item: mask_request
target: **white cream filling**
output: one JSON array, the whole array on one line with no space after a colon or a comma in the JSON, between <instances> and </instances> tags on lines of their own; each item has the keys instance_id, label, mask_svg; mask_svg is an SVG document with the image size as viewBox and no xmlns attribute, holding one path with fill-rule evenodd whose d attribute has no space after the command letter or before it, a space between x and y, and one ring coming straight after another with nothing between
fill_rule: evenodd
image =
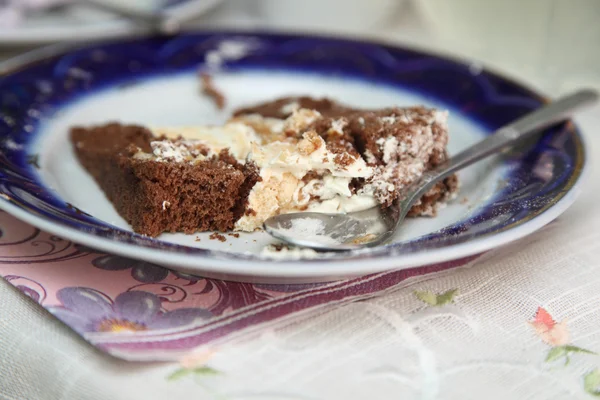
<instances>
[{"instance_id":1,"label":"white cream filling","mask_svg":"<svg viewBox=\"0 0 600 400\"><path fill-rule=\"evenodd\" d=\"M318 258L319 256L323 256L323 253L318 253L314 250L308 248L290 247L285 247L278 249L272 245L267 245L261 252L261 256L266 258L278 260L305 259Z\"/></svg>"},{"instance_id":2,"label":"white cream filling","mask_svg":"<svg viewBox=\"0 0 600 400\"><path fill-rule=\"evenodd\" d=\"M348 212L370 207L376 204L375 198L371 197L372 202L366 202L364 196L355 196L350 192L349 185L352 178L369 178L373 173L373 169L367 165L361 157L344 167L335 162L336 154L329 152L323 139L316 135L306 135L299 143L274 142L261 146L254 144L247 160L253 160L260 169L261 181L254 186L248 197L248 207L252 212L243 216L235 224L235 230L251 231L261 228L262 224L267 218L280 213L299 211ZM302 179L308 173L313 171L324 176L320 179L314 179L306 183Z\"/></svg>"},{"instance_id":3,"label":"white cream filling","mask_svg":"<svg viewBox=\"0 0 600 400\"><path fill-rule=\"evenodd\" d=\"M170 141L162 141L162 143L168 143L172 140L181 137L189 143L196 143L206 145L210 150L210 155L217 154L223 149L228 148L230 153L240 162L244 163L253 143L260 143L260 138L252 128L245 124L236 122L231 122L219 127L213 126L169 127L151 127L150 130L156 137L165 136ZM176 152L182 149L171 149L169 156L179 158ZM162 144L154 144L153 148L160 146Z\"/></svg>"},{"instance_id":4,"label":"white cream filling","mask_svg":"<svg viewBox=\"0 0 600 400\"><path fill-rule=\"evenodd\" d=\"M371 195L360 195L352 194L349 187L352 178L342 177L338 177L331 175L325 175L322 180L318 179L312 180L305 185L298 188L298 192L302 192L302 196L297 196L306 200L307 211L330 213L344 213L358 211L373 207L377 205L375 198ZM318 197L320 202L308 202L310 196Z\"/></svg>"}]
</instances>

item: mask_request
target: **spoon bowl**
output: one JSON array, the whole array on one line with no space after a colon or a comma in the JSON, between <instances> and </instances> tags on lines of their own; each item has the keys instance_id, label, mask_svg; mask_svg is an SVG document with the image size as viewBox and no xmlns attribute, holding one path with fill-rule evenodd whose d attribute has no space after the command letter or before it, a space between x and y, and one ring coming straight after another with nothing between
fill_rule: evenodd
<instances>
[{"instance_id":1,"label":"spoon bowl","mask_svg":"<svg viewBox=\"0 0 600 400\"><path fill-rule=\"evenodd\" d=\"M320 250L335 251L351 250L375 246L388 239L394 233L396 221L388 210L376 207L362 211L344 214L336 214L309 212L284 214L268 219L264 225L264 229L274 237L284 241L291 242L298 246L309 247Z\"/></svg>"}]
</instances>

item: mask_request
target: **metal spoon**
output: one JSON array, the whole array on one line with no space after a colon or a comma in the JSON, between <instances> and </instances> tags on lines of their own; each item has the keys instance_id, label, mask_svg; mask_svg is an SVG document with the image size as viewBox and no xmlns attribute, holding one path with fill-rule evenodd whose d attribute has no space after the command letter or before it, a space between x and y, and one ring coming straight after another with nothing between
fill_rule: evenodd
<instances>
[{"instance_id":1,"label":"metal spoon","mask_svg":"<svg viewBox=\"0 0 600 400\"><path fill-rule=\"evenodd\" d=\"M591 90L581 90L542 107L503 127L482 141L464 150L436 168L427 172L417 181L405 189L400 197L390 207L383 209L376 207L363 211L344 214L330 214L310 212L283 214L266 219L264 229L274 237L294 245L329 251L351 250L376 246L391 238L413 205L418 200L439 181L449 176L455 172L519 142L542 129L562 121L584 106L588 106L598 101L598 93Z\"/></svg>"}]
</instances>

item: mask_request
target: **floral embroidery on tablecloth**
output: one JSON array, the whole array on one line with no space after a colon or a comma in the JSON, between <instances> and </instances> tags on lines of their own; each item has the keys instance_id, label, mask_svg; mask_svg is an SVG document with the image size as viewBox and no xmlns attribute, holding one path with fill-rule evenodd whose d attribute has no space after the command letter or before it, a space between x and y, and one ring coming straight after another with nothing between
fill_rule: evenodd
<instances>
[{"instance_id":1,"label":"floral embroidery on tablecloth","mask_svg":"<svg viewBox=\"0 0 600 400\"><path fill-rule=\"evenodd\" d=\"M436 294L430 291L415 291L414 293L417 298L422 301L431 306L441 306L449 303L453 303L454 299L458 292L458 289L452 289L440 294Z\"/></svg>"},{"instance_id":2,"label":"floral embroidery on tablecloth","mask_svg":"<svg viewBox=\"0 0 600 400\"><path fill-rule=\"evenodd\" d=\"M595 352L572 344L570 334L566 320L557 322L547 310L539 306L532 321L528 322L542 342L546 343L550 348L544 362L551 363L559 360L563 360L566 367L570 363L572 355L577 354L598 355ZM413 291L415 297L430 307L439 307L454 303L455 296L458 294L458 288L453 288L441 293L437 293L425 290L421 291ZM583 375L583 388L586 393L596 397L600 397L600 368L596 368Z\"/></svg>"},{"instance_id":3,"label":"floral embroidery on tablecloth","mask_svg":"<svg viewBox=\"0 0 600 400\"><path fill-rule=\"evenodd\" d=\"M596 397L600 397L600 369L598 367L585 375L584 376L584 389L587 393L592 395Z\"/></svg>"},{"instance_id":4,"label":"floral embroidery on tablecloth","mask_svg":"<svg viewBox=\"0 0 600 400\"><path fill-rule=\"evenodd\" d=\"M558 322L554 319L548 311L542 307L538 307L534 319L529 323L543 342L551 346L544 362L549 363L564 358L564 366L569 364L571 355L576 353L592 355L598 355L594 352L571 344L570 334L565 320ZM600 397L600 369L596 368L583 376L583 387L586 393L596 397Z\"/></svg>"},{"instance_id":5,"label":"floral embroidery on tablecloth","mask_svg":"<svg viewBox=\"0 0 600 400\"><path fill-rule=\"evenodd\" d=\"M217 376L222 374L221 372L207 365L208 361L212 358L215 353L213 349L200 348L190 352L179 360L179 368L166 377L168 381L175 381L180 379L189 377L193 378L195 383L201 387L210 395L216 399L225 399L225 397L217 392L208 385L205 380L212 376Z\"/></svg>"},{"instance_id":6,"label":"floral embroidery on tablecloth","mask_svg":"<svg viewBox=\"0 0 600 400\"><path fill-rule=\"evenodd\" d=\"M543 342L551 346L551 348L546 357L545 362L551 362L564 358L564 364L568 365L570 361L570 356L576 353L591 354L595 355L596 353L586 349L570 344L570 335L567 326L566 321L556 322L547 310L539 306L533 321L529 322L537 334Z\"/></svg>"},{"instance_id":7,"label":"floral embroidery on tablecloth","mask_svg":"<svg viewBox=\"0 0 600 400\"><path fill-rule=\"evenodd\" d=\"M202 350L193 351L182 357L179 361L180 368L179 368L167 377L168 380L176 380L188 375L194 374L197 375L212 375L219 374L220 372L208 366L207 363L212 357L214 355L214 351L209 349L200 349Z\"/></svg>"}]
</instances>

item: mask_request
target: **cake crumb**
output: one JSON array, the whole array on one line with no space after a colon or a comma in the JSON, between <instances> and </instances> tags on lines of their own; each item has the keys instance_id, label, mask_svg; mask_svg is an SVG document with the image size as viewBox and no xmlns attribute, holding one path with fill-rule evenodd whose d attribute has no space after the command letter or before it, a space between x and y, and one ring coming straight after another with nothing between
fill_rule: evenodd
<instances>
[{"instance_id":1,"label":"cake crumb","mask_svg":"<svg viewBox=\"0 0 600 400\"><path fill-rule=\"evenodd\" d=\"M365 244L370 242L377 238L377 235L376 235L372 233L367 233L367 234L360 236L357 237L351 241L349 242L352 244Z\"/></svg>"},{"instance_id":2,"label":"cake crumb","mask_svg":"<svg viewBox=\"0 0 600 400\"><path fill-rule=\"evenodd\" d=\"M227 235L232 237L239 238L240 236L240 234L238 233L228 233Z\"/></svg>"},{"instance_id":3,"label":"cake crumb","mask_svg":"<svg viewBox=\"0 0 600 400\"><path fill-rule=\"evenodd\" d=\"M279 111L283 114L287 115L291 115L292 113L296 111L300 108L300 104L296 101L293 101L281 107Z\"/></svg>"},{"instance_id":4,"label":"cake crumb","mask_svg":"<svg viewBox=\"0 0 600 400\"><path fill-rule=\"evenodd\" d=\"M292 136L296 136L301 132L306 129L313 123L323 116L317 110L301 108L294 111L291 116L286 119L284 125L284 132L288 133Z\"/></svg>"},{"instance_id":5,"label":"cake crumb","mask_svg":"<svg viewBox=\"0 0 600 400\"><path fill-rule=\"evenodd\" d=\"M464 197L461 201L460 203L463 204L467 204L469 201L467 197Z\"/></svg>"},{"instance_id":6,"label":"cake crumb","mask_svg":"<svg viewBox=\"0 0 600 400\"><path fill-rule=\"evenodd\" d=\"M195 242L200 242L201 240L201 238L197 236L195 238Z\"/></svg>"},{"instance_id":7,"label":"cake crumb","mask_svg":"<svg viewBox=\"0 0 600 400\"><path fill-rule=\"evenodd\" d=\"M340 117L342 118L332 120L328 133L329 134L343 135L344 134L344 130L348 124L348 119L344 117Z\"/></svg>"},{"instance_id":8,"label":"cake crumb","mask_svg":"<svg viewBox=\"0 0 600 400\"><path fill-rule=\"evenodd\" d=\"M209 237L209 239L214 240L218 240L222 242L224 242L226 241L226 237L224 235L217 233L219 232L213 232Z\"/></svg>"},{"instance_id":9,"label":"cake crumb","mask_svg":"<svg viewBox=\"0 0 600 400\"><path fill-rule=\"evenodd\" d=\"M266 246L265 246L261 252L261 256L267 258L277 260L284 260L289 259L293 260L304 259L311 259L319 257L319 253L312 249L296 247L286 245L278 244L271 244Z\"/></svg>"},{"instance_id":10,"label":"cake crumb","mask_svg":"<svg viewBox=\"0 0 600 400\"><path fill-rule=\"evenodd\" d=\"M324 145L325 142L323 140L315 131L309 131L303 134L303 139L299 141L298 146L298 152L303 155L310 155Z\"/></svg>"},{"instance_id":11,"label":"cake crumb","mask_svg":"<svg viewBox=\"0 0 600 400\"><path fill-rule=\"evenodd\" d=\"M200 74L201 80L202 93L208 96L214 103L219 110L224 109L226 101L224 94L214 85L213 79L211 75L205 72Z\"/></svg>"},{"instance_id":12,"label":"cake crumb","mask_svg":"<svg viewBox=\"0 0 600 400\"><path fill-rule=\"evenodd\" d=\"M396 123L396 118L393 114L392 116L387 116L381 117L381 121L386 124L392 124Z\"/></svg>"}]
</instances>

